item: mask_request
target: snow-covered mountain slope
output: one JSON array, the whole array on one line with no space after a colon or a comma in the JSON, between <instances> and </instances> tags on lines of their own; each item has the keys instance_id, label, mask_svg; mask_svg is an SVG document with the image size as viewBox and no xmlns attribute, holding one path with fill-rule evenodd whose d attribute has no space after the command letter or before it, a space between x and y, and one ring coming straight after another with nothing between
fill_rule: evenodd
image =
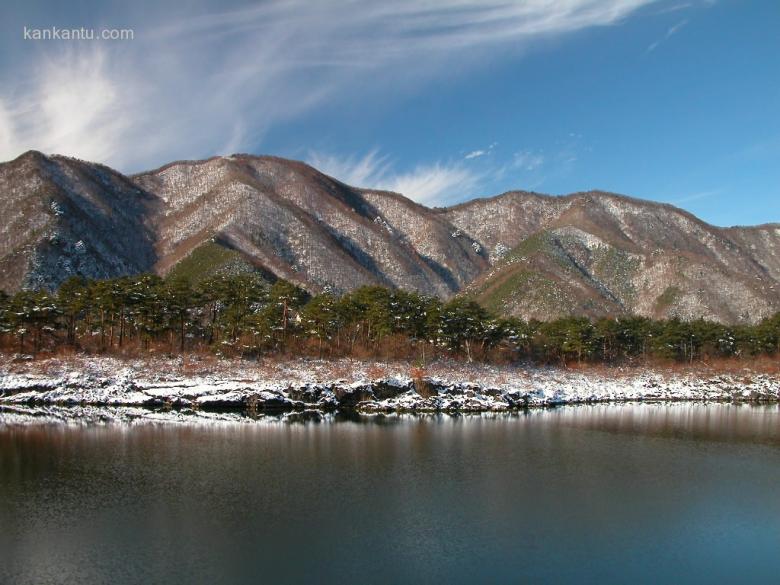
<instances>
[{"instance_id":1,"label":"snow-covered mountain slope","mask_svg":"<svg viewBox=\"0 0 780 585\"><path fill-rule=\"evenodd\" d=\"M363 191L349 187L302 163L277 158L238 155L193 162L179 162L133 177L137 184L160 197L165 203L164 211L157 217L160 257L157 267L162 274L206 242L215 240L239 252L263 270L316 290L328 288L339 293L364 284L376 284L417 290L425 293L446 296L453 294L483 270L487 263L471 246L472 241L451 236L455 229L441 216L396 194Z\"/></svg>"},{"instance_id":2,"label":"snow-covered mountain slope","mask_svg":"<svg viewBox=\"0 0 780 585\"><path fill-rule=\"evenodd\" d=\"M753 322L780 310L780 225L718 229L675 207L602 192L579 193L559 198L518 191L442 209L429 209L397 194L348 186L302 163L278 158L241 155L172 163L158 169L129 177L98 164L31 152L0 166L0 288L11 292L23 287L55 287L71 274L100 278L151 270L197 277L222 272L257 270L270 279L283 277L314 291L345 291L367 283L411 289L446 298L463 291L501 313L544 319L566 314L611 315L634 313L656 317L708 318L729 322Z\"/></svg>"},{"instance_id":3,"label":"snow-covered mountain slope","mask_svg":"<svg viewBox=\"0 0 780 585\"><path fill-rule=\"evenodd\" d=\"M524 192L512 192L490 199L475 200L441 211L442 215L486 248L493 267L468 286L468 292L495 310L528 318L546 318L570 314L602 315L632 313L655 317L705 318L731 322L753 322L780 310L780 226L771 225L743 228L717 228L675 207L602 192L579 193L557 198Z\"/></svg>"},{"instance_id":4,"label":"snow-covered mountain slope","mask_svg":"<svg viewBox=\"0 0 780 585\"><path fill-rule=\"evenodd\" d=\"M91 278L105 278L146 271L153 267L156 257L154 249L155 236L151 220L159 206L159 198L144 192L128 178L104 166L59 156L46 156L32 150L8 163L0 164L0 288L10 292L23 288L54 288L71 275L81 275Z\"/></svg>"}]
</instances>

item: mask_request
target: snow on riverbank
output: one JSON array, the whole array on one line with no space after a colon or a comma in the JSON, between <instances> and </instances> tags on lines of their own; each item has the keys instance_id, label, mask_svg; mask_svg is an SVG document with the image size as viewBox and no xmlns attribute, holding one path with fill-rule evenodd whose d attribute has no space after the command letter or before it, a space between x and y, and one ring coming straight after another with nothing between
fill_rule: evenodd
<instances>
[{"instance_id":1,"label":"snow on riverbank","mask_svg":"<svg viewBox=\"0 0 780 585\"><path fill-rule=\"evenodd\" d=\"M163 424L195 425L200 426L206 425L213 426L239 424L251 424L261 421L268 423L285 423L332 422L336 415L315 410L282 412L276 413L248 415L245 411L207 411L195 409L152 409L144 407L124 406L68 406L46 405L39 406L19 405L0 405L0 427L33 426L49 425L61 427L87 427L119 425L128 426L137 426Z\"/></svg>"},{"instance_id":2,"label":"snow on riverbank","mask_svg":"<svg viewBox=\"0 0 780 585\"><path fill-rule=\"evenodd\" d=\"M366 413L385 412L496 412L528 407L578 403L660 400L735 401L777 401L780 397L780 375L749 373L675 373L637 369L604 369L587 371L440 362L428 366L423 373L406 363L386 363L345 360L295 360L287 362L262 361L258 362L184 358L171 359L123 360L105 357L72 357L24 362L0 359L0 405L67 405L121 407L167 407L205 412L240 410L252 412L329 412L351 409Z\"/></svg>"}]
</instances>

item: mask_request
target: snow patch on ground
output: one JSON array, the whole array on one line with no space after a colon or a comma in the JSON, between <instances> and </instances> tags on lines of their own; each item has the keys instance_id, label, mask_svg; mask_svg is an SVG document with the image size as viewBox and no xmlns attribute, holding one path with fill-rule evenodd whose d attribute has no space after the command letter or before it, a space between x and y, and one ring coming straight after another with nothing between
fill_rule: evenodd
<instances>
[{"instance_id":1,"label":"snow patch on ground","mask_svg":"<svg viewBox=\"0 0 780 585\"><path fill-rule=\"evenodd\" d=\"M670 373L636 368L583 372L550 368L437 362L427 367L422 377L404 362L383 363L348 360L298 360L286 362L201 361L178 358L123 361L115 358L91 358L83 357L22 362L0 361L0 407L30 407L63 406L179 410L193 411L206 416L205 412L300 413L312 411L331 413L342 409L370 413L415 412L500 412L532 407L598 402L655 401L778 401L780 397L780 375L748 373Z\"/></svg>"}]
</instances>

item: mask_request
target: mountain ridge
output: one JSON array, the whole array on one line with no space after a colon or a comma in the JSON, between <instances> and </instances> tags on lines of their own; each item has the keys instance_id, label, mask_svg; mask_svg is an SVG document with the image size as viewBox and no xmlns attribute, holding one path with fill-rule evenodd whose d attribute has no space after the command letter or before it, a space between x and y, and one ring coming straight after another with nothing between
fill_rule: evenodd
<instances>
[{"instance_id":1,"label":"mountain ridge","mask_svg":"<svg viewBox=\"0 0 780 585\"><path fill-rule=\"evenodd\" d=\"M302 162L277 157L242 154L170 162L155 169L126 176L102 164L30 150L0 167L0 289L11 292L23 288L54 288L71 274L98 279L151 270L162 275L184 273L197 279L205 275L253 271L269 279L286 278L314 292L344 292L367 283L409 289L446 298L463 293L504 314L547 319L568 314L595 316L635 313L653 317L707 318L728 322L753 322L780 309L780 224L716 227L673 205L597 190L555 195L516 190L444 207L429 208L398 193L350 186Z\"/></svg>"}]
</instances>

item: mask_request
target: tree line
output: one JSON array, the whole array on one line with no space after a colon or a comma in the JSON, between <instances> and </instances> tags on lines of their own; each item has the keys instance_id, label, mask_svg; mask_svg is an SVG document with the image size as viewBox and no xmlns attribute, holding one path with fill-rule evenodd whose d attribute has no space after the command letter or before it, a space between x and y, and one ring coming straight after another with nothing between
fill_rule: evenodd
<instances>
[{"instance_id":1,"label":"tree line","mask_svg":"<svg viewBox=\"0 0 780 585\"><path fill-rule=\"evenodd\" d=\"M780 350L780 313L755 325L730 326L708 321L654 320L636 316L592 320L582 317L569 317L547 322L531 321L496 316L465 296L444 302L435 297L375 286L365 286L338 297L327 292L313 295L283 279L269 285L257 275L216 276L193 285L185 279L165 279L147 274L107 280L90 280L74 277L64 282L56 293L24 290L10 296L0 291L0 346L4 351L35 354L69 348L91 352L159 352L176 353L211 351L219 355L248 357L274 353L328 357L353 356L428 360L445 355L469 360L500 361L527 360L565 365L574 362L632 363L654 359L690 362L709 359L776 355Z\"/></svg>"}]
</instances>

